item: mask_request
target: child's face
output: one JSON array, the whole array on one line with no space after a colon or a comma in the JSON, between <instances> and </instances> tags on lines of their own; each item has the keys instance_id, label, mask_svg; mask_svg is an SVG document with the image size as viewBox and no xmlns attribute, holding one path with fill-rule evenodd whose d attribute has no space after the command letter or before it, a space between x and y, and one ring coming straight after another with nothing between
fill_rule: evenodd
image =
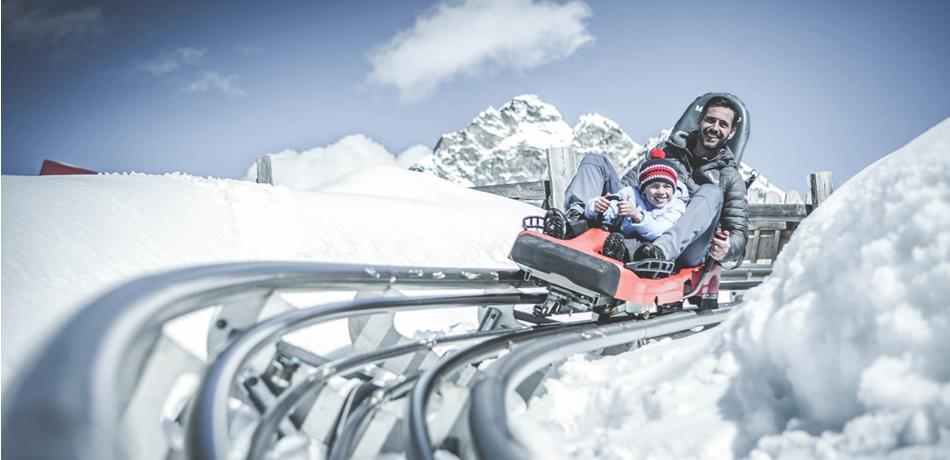
<instances>
[{"instance_id":1,"label":"child's face","mask_svg":"<svg viewBox=\"0 0 950 460\"><path fill-rule=\"evenodd\" d=\"M672 198L674 191L672 186L663 182L657 181L649 184L642 192L645 199L654 206L658 208L661 208L667 204Z\"/></svg>"}]
</instances>

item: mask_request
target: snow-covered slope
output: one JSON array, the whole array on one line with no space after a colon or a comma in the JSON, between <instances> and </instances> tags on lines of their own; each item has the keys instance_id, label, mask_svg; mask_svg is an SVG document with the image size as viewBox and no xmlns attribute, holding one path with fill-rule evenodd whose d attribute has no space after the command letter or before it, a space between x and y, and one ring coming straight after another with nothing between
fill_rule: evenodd
<instances>
[{"instance_id":1,"label":"snow-covered slope","mask_svg":"<svg viewBox=\"0 0 950 460\"><path fill-rule=\"evenodd\" d=\"M549 393L530 408L521 431L531 434L539 452L569 453L574 458L903 458L950 458L950 323L950 118L849 180L800 225L764 284L748 292L745 305L722 326L686 341L656 344L638 352L597 360L577 358L560 367L561 378L546 384Z\"/></svg>"},{"instance_id":2,"label":"snow-covered slope","mask_svg":"<svg viewBox=\"0 0 950 460\"><path fill-rule=\"evenodd\" d=\"M537 208L392 166L351 173L308 193L236 180L206 179L182 175L4 176L2 180L2 371L4 387L36 345L72 311L106 289L137 276L190 265L249 260L294 260L404 265L478 267L513 267L506 257L524 215L537 214Z\"/></svg>"}]
</instances>

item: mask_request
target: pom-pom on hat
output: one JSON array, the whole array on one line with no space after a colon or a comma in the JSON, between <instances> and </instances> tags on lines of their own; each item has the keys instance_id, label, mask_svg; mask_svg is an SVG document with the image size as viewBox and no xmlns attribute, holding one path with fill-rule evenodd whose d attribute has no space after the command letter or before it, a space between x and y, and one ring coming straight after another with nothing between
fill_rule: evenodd
<instances>
[{"instance_id":1,"label":"pom-pom on hat","mask_svg":"<svg viewBox=\"0 0 950 460\"><path fill-rule=\"evenodd\" d=\"M665 153L662 149L656 148L649 152L649 159L644 162L640 170L639 178L639 185L641 190L647 187L651 182L662 181L675 188L677 183L677 174L671 163L665 159Z\"/></svg>"}]
</instances>

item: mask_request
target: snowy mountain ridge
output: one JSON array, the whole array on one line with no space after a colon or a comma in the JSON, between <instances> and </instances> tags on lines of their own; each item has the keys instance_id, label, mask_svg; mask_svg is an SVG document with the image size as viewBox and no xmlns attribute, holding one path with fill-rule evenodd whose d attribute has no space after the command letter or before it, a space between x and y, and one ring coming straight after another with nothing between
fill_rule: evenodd
<instances>
[{"instance_id":1,"label":"snowy mountain ridge","mask_svg":"<svg viewBox=\"0 0 950 460\"><path fill-rule=\"evenodd\" d=\"M600 153L608 157L622 175L640 162L646 152L668 138L670 131L665 129L642 145L632 140L615 121L596 113L581 115L577 124L571 127L553 105L543 102L537 95L522 95L514 98L499 109L490 106L477 115L470 124L461 130L441 136L432 154L415 163L409 169L430 174L468 186L490 185L541 180L547 177L546 148L569 146L580 156L590 153ZM750 202L764 202L771 191L771 201L784 199L785 192L771 184L761 173L748 194ZM753 168L743 163L739 171L747 178Z\"/></svg>"},{"instance_id":2,"label":"snowy mountain ridge","mask_svg":"<svg viewBox=\"0 0 950 460\"><path fill-rule=\"evenodd\" d=\"M573 138L572 128L565 122L557 109L533 95L517 96L498 110L491 106L479 113L467 127L459 131L441 136L431 155L418 162L409 169L435 175L454 182L470 186L538 180L547 169L545 152L547 148L569 145Z\"/></svg>"}]
</instances>

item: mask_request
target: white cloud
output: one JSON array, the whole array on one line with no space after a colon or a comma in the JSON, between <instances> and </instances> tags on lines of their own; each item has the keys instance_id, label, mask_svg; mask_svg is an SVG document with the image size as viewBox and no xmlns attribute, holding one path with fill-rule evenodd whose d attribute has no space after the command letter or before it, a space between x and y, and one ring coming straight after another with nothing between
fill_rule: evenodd
<instances>
[{"instance_id":1,"label":"white cloud","mask_svg":"<svg viewBox=\"0 0 950 460\"><path fill-rule=\"evenodd\" d=\"M395 87L404 99L411 100L427 96L446 80L461 75L472 75L505 69L524 70L570 56L581 46L593 40L584 21L592 15L590 9L582 0L576 0L563 4L540 0L465 0L460 3L441 3L419 16L411 28L399 32L388 42L370 53L369 60L373 68L367 79L372 83Z\"/></svg>"},{"instance_id":2,"label":"white cloud","mask_svg":"<svg viewBox=\"0 0 950 460\"><path fill-rule=\"evenodd\" d=\"M236 85L235 80L239 77L235 74L225 75L219 71L207 68L203 61L208 49L186 46L162 53L152 59L138 63L136 69L185 93L198 93L219 92L231 96L246 96L248 92Z\"/></svg>"},{"instance_id":3,"label":"white cloud","mask_svg":"<svg viewBox=\"0 0 950 460\"><path fill-rule=\"evenodd\" d=\"M414 162L409 160L431 154L431 149L422 145L416 145L397 155L391 153L382 145L363 135L349 135L326 147L318 147L299 153L294 150L286 150L271 155L272 173L275 185L283 185L295 190L309 190L327 181L351 172L381 166L396 166L406 168ZM255 180L257 176L256 164L250 166L246 179Z\"/></svg>"},{"instance_id":4,"label":"white cloud","mask_svg":"<svg viewBox=\"0 0 950 460\"><path fill-rule=\"evenodd\" d=\"M3 26L6 32L5 37L14 42L21 42L26 43L35 48L55 47L61 45L68 45L91 42L106 35L102 22L102 10L97 7L89 7L61 12L52 12L44 7L33 8L29 10L25 10L20 2L3 2Z\"/></svg>"},{"instance_id":5,"label":"white cloud","mask_svg":"<svg viewBox=\"0 0 950 460\"><path fill-rule=\"evenodd\" d=\"M214 91L218 91L231 96L247 96L246 92L232 82L237 78L237 75L231 75L225 76L216 71L203 71L198 74L196 79L185 85L184 90L191 93L204 93Z\"/></svg>"},{"instance_id":6,"label":"white cloud","mask_svg":"<svg viewBox=\"0 0 950 460\"><path fill-rule=\"evenodd\" d=\"M153 58L138 65L138 69L151 75L156 77L173 72L185 65L196 65L200 62L207 50L191 47L182 47L171 52L167 52Z\"/></svg>"}]
</instances>

